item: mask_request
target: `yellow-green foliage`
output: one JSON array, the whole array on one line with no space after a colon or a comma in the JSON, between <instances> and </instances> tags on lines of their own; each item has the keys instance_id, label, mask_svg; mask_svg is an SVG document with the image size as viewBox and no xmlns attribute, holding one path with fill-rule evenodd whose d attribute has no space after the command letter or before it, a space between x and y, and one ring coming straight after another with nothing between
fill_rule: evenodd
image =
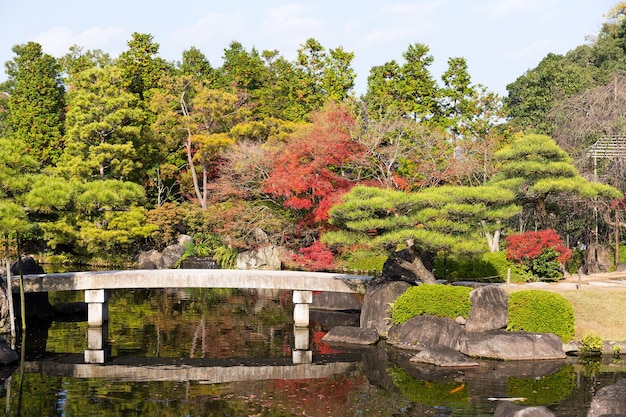
<instances>
[{"instance_id":1,"label":"yellow-green foliage","mask_svg":"<svg viewBox=\"0 0 626 417\"><path fill-rule=\"evenodd\" d=\"M347 256L347 268L352 271L366 272L374 274L380 274L383 266L388 257L388 255L379 251L369 251L361 250L359 251L354 251Z\"/></svg>"},{"instance_id":2,"label":"yellow-green foliage","mask_svg":"<svg viewBox=\"0 0 626 417\"><path fill-rule=\"evenodd\" d=\"M484 282L506 282L508 272L509 268L511 272L511 282L526 282L534 278L524 265L514 263L508 260L504 251L488 252L478 255L454 255L446 258L444 267L444 257L438 256L435 261L435 270L437 278L446 279L449 281L472 280Z\"/></svg>"},{"instance_id":3,"label":"yellow-green foliage","mask_svg":"<svg viewBox=\"0 0 626 417\"><path fill-rule=\"evenodd\" d=\"M524 331L529 332L552 333L560 337L563 342L568 342L573 339L575 332L575 321L573 307L567 299L559 294L547 291L537 290L524 290L511 293L509 299L509 317L507 330L512 331Z\"/></svg>"},{"instance_id":4,"label":"yellow-green foliage","mask_svg":"<svg viewBox=\"0 0 626 417\"><path fill-rule=\"evenodd\" d=\"M417 315L431 315L450 318L454 319L459 316L467 318L471 305L469 298L469 294L472 289L468 287L454 286L438 284L424 284L408 288L395 302L392 307L392 320L394 324L400 324Z\"/></svg>"}]
</instances>

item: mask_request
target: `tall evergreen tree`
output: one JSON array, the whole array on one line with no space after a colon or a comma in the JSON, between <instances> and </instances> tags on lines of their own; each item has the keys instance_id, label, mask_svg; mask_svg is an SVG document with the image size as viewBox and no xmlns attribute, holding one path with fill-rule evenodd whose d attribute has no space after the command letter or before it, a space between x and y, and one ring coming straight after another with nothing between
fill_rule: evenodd
<instances>
[{"instance_id":1,"label":"tall evergreen tree","mask_svg":"<svg viewBox=\"0 0 626 417\"><path fill-rule=\"evenodd\" d=\"M6 68L9 79L6 84L9 94L8 105L10 114L7 122L13 135L25 141L29 153L44 166L53 164L62 152L63 144L62 140L63 132L65 93L61 77L61 67L55 58L50 55L44 53L40 44L33 42L14 46L12 50L17 55L14 59L6 63Z\"/></svg>"}]
</instances>

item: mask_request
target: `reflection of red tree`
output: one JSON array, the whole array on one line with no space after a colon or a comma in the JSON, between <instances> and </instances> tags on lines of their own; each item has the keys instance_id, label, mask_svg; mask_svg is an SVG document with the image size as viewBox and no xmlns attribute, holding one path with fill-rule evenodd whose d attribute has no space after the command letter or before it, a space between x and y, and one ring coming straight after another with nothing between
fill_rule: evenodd
<instances>
[{"instance_id":1,"label":"reflection of red tree","mask_svg":"<svg viewBox=\"0 0 626 417\"><path fill-rule=\"evenodd\" d=\"M322 341L322 338L328 333L324 331L313 331L311 347L311 350L320 354L333 354L342 353L342 351L333 348L327 344Z\"/></svg>"}]
</instances>

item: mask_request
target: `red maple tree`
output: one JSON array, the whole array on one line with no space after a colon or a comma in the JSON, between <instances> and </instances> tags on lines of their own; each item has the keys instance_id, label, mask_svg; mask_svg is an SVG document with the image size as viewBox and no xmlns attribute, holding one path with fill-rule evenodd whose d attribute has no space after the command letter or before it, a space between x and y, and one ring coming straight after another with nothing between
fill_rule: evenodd
<instances>
[{"instance_id":1,"label":"red maple tree","mask_svg":"<svg viewBox=\"0 0 626 417\"><path fill-rule=\"evenodd\" d=\"M328 212L332 205L338 202L341 195L350 190L357 183L351 174L354 163L364 155L364 148L350 137L350 130L356 124L345 108L331 104L312 116L312 125L302 133L289 139L275 161L274 166L264 184L264 192L282 199L285 207L305 212L302 220L308 226L328 220Z\"/></svg>"}]
</instances>

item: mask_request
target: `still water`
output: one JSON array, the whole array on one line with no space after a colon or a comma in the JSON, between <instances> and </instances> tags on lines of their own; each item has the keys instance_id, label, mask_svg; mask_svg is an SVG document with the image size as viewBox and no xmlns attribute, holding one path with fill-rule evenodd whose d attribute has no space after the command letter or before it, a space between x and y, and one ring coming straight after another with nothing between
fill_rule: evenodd
<instances>
[{"instance_id":1,"label":"still water","mask_svg":"<svg viewBox=\"0 0 626 417\"><path fill-rule=\"evenodd\" d=\"M9 416L363 416L492 416L501 399L516 397L526 398L519 404L547 406L556 416L585 417L595 391L626 377L625 358L583 361L574 360L534 363L485 362L477 369L459 371L410 364L408 354L389 348L383 343L371 348L352 350L324 345L320 339L330 326L353 323L358 314L313 312L309 338L313 357L312 364L293 364L294 337L290 291L269 294L216 289L177 291L113 291L109 301L108 352L107 362L102 365L84 364L83 352L87 347L87 324L83 321L55 321L47 328L29 332L25 339L24 360L19 366L1 369L0 408ZM52 303L82 302L82 293L50 293Z\"/></svg>"}]
</instances>

